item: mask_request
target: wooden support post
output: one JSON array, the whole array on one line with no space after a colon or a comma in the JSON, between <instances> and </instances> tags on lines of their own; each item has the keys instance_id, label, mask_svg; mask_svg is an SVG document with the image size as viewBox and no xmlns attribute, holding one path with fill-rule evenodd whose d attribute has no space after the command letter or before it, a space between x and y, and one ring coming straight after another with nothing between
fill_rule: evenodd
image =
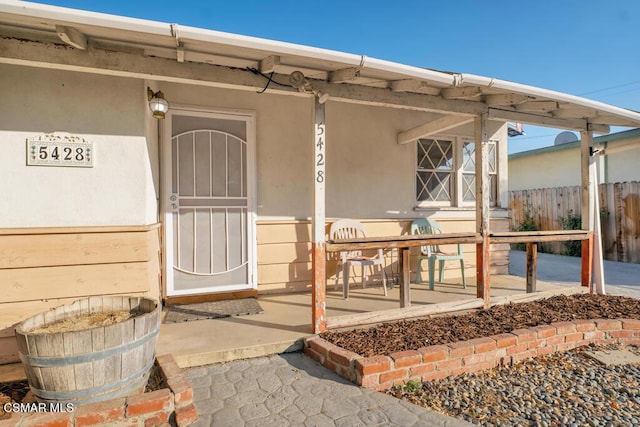
<instances>
[{"instance_id":1,"label":"wooden support post","mask_svg":"<svg viewBox=\"0 0 640 427\"><path fill-rule=\"evenodd\" d=\"M320 333L326 330L326 250L325 227L325 183L326 179L325 172L326 159L325 154L325 108L315 96L315 131L313 164L314 170L314 192L312 226L313 230L312 279L312 324L314 333Z\"/></svg>"},{"instance_id":2,"label":"wooden support post","mask_svg":"<svg viewBox=\"0 0 640 427\"><path fill-rule=\"evenodd\" d=\"M592 198L592 184L594 179L593 170L590 166L593 143L593 132L588 130L586 131L581 131L581 209L582 229L593 232L593 217L594 213L593 208L594 206ZM591 291L593 279L592 271L593 265L593 237L591 233L589 241L583 241L582 248L582 286L588 286Z\"/></svg>"},{"instance_id":3,"label":"wooden support post","mask_svg":"<svg viewBox=\"0 0 640 427\"><path fill-rule=\"evenodd\" d=\"M537 268L537 243L533 242L526 242L526 292L531 293L536 292Z\"/></svg>"},{"instance_id":4,"label":"wooden support post","mask_svg":"<svg viewBox=\"0 0 640 427\"><path fill-rule=\"evenodd\" d=\"M402 308L411 306L410 297L410 250L408 247L399 248L398 265L400 277L400 307Z\"/></svg>"},{"instance_id":5,"label":"wooden support post","mask_svg":"<svg viewBox=\"0 0 640 427\"><path fill-rule=\"evenodd\" d=\"M489 308L490 304L490 244L489 240L490 228L489 206L490 202L489 198L490 194L489 179L488 150L489 142L487 126L487 114L482 114L475 119L475 174L476 196L476 231L482 236L482 242L476 245L476 265L477 287L477 297L484 299L484 308Z\"/></svg>"},{"instance_id":6,"label":"wooden support post","mask_svg":"<svg viewBox=\"0 0 640 427\"><path fill-rule=\"evenodd\" d=\"M592 276L593 256L592 258L593 250L593 233L590 231L588 240L582 240L581 263L581 285L585 287L589 287L590 293L592 290Z\"/></svg>"},{"instance_id":7,"label":"wooden support post","mask_svg":"<svg viewBox=\"0 0 640 427\"><path fill-rule=\"evenodd\" d=\"M593 141L592 131L581 131L581 164L581 207L582 229L592 231L591 211L590 184L593 180L590 169L590 160Z\"/></svg>"}]
</instances>

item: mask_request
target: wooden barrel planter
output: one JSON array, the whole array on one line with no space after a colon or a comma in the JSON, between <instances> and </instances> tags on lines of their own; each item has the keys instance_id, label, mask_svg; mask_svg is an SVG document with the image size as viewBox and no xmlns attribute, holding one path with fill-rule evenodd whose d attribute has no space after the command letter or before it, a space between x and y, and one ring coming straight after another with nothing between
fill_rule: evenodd
<instances>
[{"instance_id":1,"label":"wooden barrel planter","mask_svg":"<svg viewBox=\"0 0 640 427\"><path fill-rule=\"evenodd\" d=\"M39 402L69 402L80 405L143 392L155 359L155 350L160 321L161 311L157 302L146 298L125 296L109 297L89 297L31 317L17 325L16 334L19 353L31 389ZM98 316L101 312L108 316L120 312L129 312L131 317L126 320L102 326L92 326L84 329L56 332L55 326L63 321L73 323L87 316Z\"/></svg>"}]
</instances>

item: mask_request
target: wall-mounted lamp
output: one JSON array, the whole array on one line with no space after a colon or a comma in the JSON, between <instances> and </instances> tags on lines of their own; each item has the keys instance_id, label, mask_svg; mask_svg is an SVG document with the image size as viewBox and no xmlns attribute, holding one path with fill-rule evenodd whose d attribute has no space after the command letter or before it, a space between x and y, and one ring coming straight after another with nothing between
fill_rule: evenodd
<instances>
[{"instance_id":1,"label":"wall-mounted lamp","mask_svg":"<svg viewBox=\"0 0 640 427\"><path fill-rule=\"evenodd\" d=\"M157 119L164 119L166 114L169 109L169 105L168 101L164 97L164 95L161 91L153 92L151 88L147 87L147 95L149 103L149 108L153 113L153 117Z\"/></svg>"},{"instance_id":2,"label":"wall-mounted lamp","mask_svg":"<svg viewBox=\"0 0 640 427\"><path fill-rule=\"evenodd\" d=\"M306 78L302 72L298 71L293 71L289 76L289 81L291 85L299 90L300 92L305 93L314 94L318 98L318 102L321 104L325 103L328 99L329 95L320 91L313 87L312 83Z\"/></svg>"}]
</instances>

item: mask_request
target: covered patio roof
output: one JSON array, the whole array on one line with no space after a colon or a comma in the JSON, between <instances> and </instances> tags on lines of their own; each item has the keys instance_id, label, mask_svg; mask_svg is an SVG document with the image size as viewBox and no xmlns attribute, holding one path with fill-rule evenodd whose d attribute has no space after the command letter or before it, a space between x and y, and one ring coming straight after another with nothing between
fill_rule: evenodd
<instances>
[{"instance_id":1,"label":"covered patio roof","mask_svg":"<svg viewBox=\"0 0 640 427\"><path fill-rule=\"evenodd\" d=\"M110 69L114 74L135 75L161 81L171 81L256 90L267 86L266 75L272 79L267 91L299 93L289 84L288 75L294 71L301 71L312 83L314 87L334 100L401 107L449 114L457 117L443 117L423 128L409 129L399 134L399 143L405 142L469 122L469 117L486 114L489 119L518 122L562 128L608 133L608 126L640 127L640 113L575 96L489 77L463 73L444 72L396 63L371 57L179 25L77 10L13 0L0 0L0 36L6 36L0 62L37 66L57 66L61 68L99 72L97 68ZM21 45L33 39L63 44L79 51L69 60L63 61L51 52L43 56L32 50L21 49ZM125 58L130 55L146 57L150 60L135 64L102 57L112 51L121 52ZM198 68L187 75L161 58L175 63L190 62L210 66ZM211 65L236 72L212 72ZM93 65L88 63L86 51L92 52ZM16 39L16 34L24 34L24 39Z\"/></svg>"}]
</instances>

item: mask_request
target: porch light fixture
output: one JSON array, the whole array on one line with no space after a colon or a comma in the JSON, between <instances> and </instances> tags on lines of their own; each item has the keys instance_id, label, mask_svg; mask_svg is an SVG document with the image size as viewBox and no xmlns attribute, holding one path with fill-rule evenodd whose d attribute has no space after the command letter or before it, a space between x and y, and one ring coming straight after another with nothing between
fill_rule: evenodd
<instances>
[{"instance_id":1,"label":"porch light fixture","mask_svg":"<svg viewBox=\"0 0 640 427\"><path fill-rule=\"evenodd\" d=\"M153 113L153 117L157 119L164 119L165 115L168 111L170 107L168 101L164 98L164 94L160 91L154 92L151 88L147 87L147 95L150 109Z\"/></svg>"},{"instance_id":2,"label":"porch light fixture","mask_svg":"<svg viewBox=\"0 0 640 427\"><path fill-rule=\"evenodd\" d=\"M298 89L299 92L311 94L315 95L317 97L320 104L324 104L328 99L329 95L313 87L312 83L306 78L302 72L298 71L293 71L289 76L289 81L292 86Z\"/></svg>"}]
</instances>

